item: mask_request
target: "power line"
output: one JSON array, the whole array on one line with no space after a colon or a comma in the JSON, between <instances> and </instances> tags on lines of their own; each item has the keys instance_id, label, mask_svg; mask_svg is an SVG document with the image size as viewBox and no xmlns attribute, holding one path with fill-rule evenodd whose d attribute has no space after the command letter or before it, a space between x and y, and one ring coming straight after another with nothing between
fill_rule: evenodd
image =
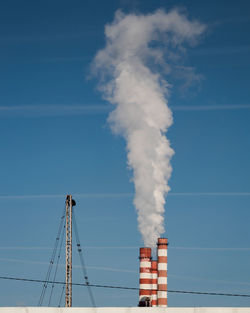
<instances>
[{"instance_id":1,"label":"power line","mask_svg":"<svg viewBox=\"0 0 250 313\"><path fill-rule=\"evenodd\" d=\"M64 225L61 238L60 246L57 258L56 268L55 269L53 281L57 280L56 279L56 277L58 269L59 263L61 256L62 245L63 243L65 231L66 225L64 221ZM53 282L51 289L48 305L49 307L51 302L51 301L55 285Z\"/></svg>"},{"instance_id":2,"label":"power line","mask_svg":"<svg viewBox=\"0 0 250 313\"><path fill-rule=\"evenodd\" d=\"M41 306L43 302L46 292L48 285L47 281L48 282L49 281L52 270L56 255L59 243L62 230L64 225L65 213L64 214L65 208L63 208L63 210L59 226L55 242L53 251L51 257L48 270L46 276L42 290L41 294L39 299L38 306Z\"/></svg>"},{"instance_id":3,"label":"power line","mask_svg":"<svg viewBox=\"0 0 250 313\"><path fill-rule=\"evenodd\" d=\"M83 272L83 276L85 280L85 283L87 287L89 294L92 307L96 307L95 301L93 295L91 288L91 286L88 280L88 277L86 268L80 243L80 239L76 222L75 213L74 215L74 210L72 210L73 223L74 227L73 226L75 233L76 241L77 245L77 249L79 254L81 266Z\"/></svg>"},{"instance_id":4,"label":"power line","mask_svg":"<svg viewBox=\"0 0 250 313\"><path fill-rule=\"evenodd\" d=\"M221 296L242 297L246 297L250 298L250 294L240 294L226 293L206 292L193 291L179 290L168 290L168 292L172 293L191 294L202 295ZM43 283L52 284L65 285L65 282L59 281L51 281L45 280L31 279L14 277L2 276L0 276L0 279L7 280L23 281L28 282L32 282ZM125 290L139 290L139 288L135 287L114 286L110 285L91 284L81 283L72 283L72 285L77 286L85 286L85 287L89 286L99 288L122 289Z\"/></svg>"},{"instance_id":5,"label":"power line","mask_svg":"<svg viewBox=\"0 0 250 313\"><path fill-rule=\"evenodd\" d=\"M60 298L59 301L58 307L61 307L62 300L65 288L65 285L63 285L61 292Z\"/></svg>"}]
</instances>

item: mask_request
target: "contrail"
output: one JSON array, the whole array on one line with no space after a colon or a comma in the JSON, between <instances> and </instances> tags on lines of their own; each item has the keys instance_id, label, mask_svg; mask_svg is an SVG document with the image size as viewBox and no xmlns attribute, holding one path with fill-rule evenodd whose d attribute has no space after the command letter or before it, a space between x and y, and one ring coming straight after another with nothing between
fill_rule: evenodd
<instances>
[{"instance_id":1,"label":"contrail","mask_svg":"<svg viewBox=\"0 0 250 313\"><path fill-rule=\"evenodd\" d=\"M186 250L213 251L223 252L224 251L234 251L238 252L242 251L242 252L246 251L250 251L250 247L240 247L242 248L236 247L202 247L182 246L170 246L169 249L172 250ZM137 250L140 248L137 246L84 246L83 249L94 250ZM49 247L29 246L5 246L7 247L2 246L1 248L0 246L0 250L53 250L53 248Z\"/></svg>"},{"instance_id":2,"label":"contrail","mask_svg":"<svg viewBox=\"0 0 250 313\"><path fill-rule=\"evenodd\" d=\"M9 117L7 118L16 117L45 117L53 117L69 115L71 116L88 115L94 115L107 114L114 108L110 105L103 105L98 105L38 105L16 106L0 106L0 118ZM221 105L213 104L211 105L197 105L171 106L170 109L175 112L193 112L198 111L200 112L215 111L250 110L250 104Z\"/></svg>"},{"instance_id":3,"label":"contrail","mask_svg":"<svg viewBox=\"0 0 250 313\"><path fill-rule=\"evenodd\" d=\"M172 192L168 194L171 196L207 196L205 197L210 196L250 196L250 192Z\"/></svg>"},{"instance_id":4,"label":"contrail","mask_svg":"<svg viewBox=\"0 0 250 313\"><path fill-rule=\"evenodd\" d=\"M186 280L201 281L205 281L213 283L229 284L240 285L249 285L250 287L250 282L234 281L225 280L221 280L206 278L190 276L170 274L167 276L172 277L175 279Z\"/></svg>"},{"instance_id":5,"label":"contrail","mask_svg":"<svg viewBox=\"0 0 250 313\"><path fill-rule=\"evenodd\" d=\"M173 106L170 108L174 111L216 111L235 110L248 110L250 109L250 105L248 104L240 104L236 105L209 105L189 106L191 105L183 106Z\"/></svg>"},{"instance_id":6,"label":"contrail","mask_svg":"<svg viewBox=\"0 0 250 313\"><path fill-rule=\"evenodd\" d=\"M18 116L39 116L43 117L52 116L77 115L96 114L102 114L107 113L111 110L111 106L105 105L50 105L33 105L11 106L0 106L0 117Z\"/></svg>"},{"instance_id":7,"label":"contrail","mask_svg":"<svg viewBox=\"0 0 250 313\"><path fill-rule=\"evenodd\" d=\"M205 281L213 283L229 284L242 285L250 285L250 283L248 282L236 281L220 280L190 276L170 274L168 276L174 279L188 280L201 281ZM99 270L104 271L121 272L126 273L137 274L136 270L129 269L113 268L106 267L92 266L85 267L89 270ZM20 259L4 258L0 258L0 262L22 263L24 264L45 265L49 265L49 262L35 261ZM76 268L81 268L81 265L74 265L71 267ZM64 267L66 265L62 264L59 264L60 267Z\"/></svg>"},{"instance_id":8,"label":"contrail","mask_svg":"<svg viewBox=\"0 0 250 313\"><path fill-rule=\"evenodd\" d=\"M63 194L53 194L23 195L0 195L0 200L29 200L42 199L65 198L66 194L67 193ZM74 197L83 198L122 198L131 197L133 193L73 193Z\"/></svg>"},{"instance_id":9,"label":"contrail","mask_svg":"<svg viewBox=\"0 0 250 313\"><path fill-rule=\"evenodd\" d=\"M146 246L154 247L158 237L165 232L164 223L164 213L165 197L170 189L168 183L172 170L170 161L174 153L166 136L167 131L173 122L172 113L168 106L168 99L170 84L163 77L159 68L164 69L166 74L170 69L170 63L180 55L180 51L183 51L185 43L195 43L197 39L205 30L205 26L196 21L189 21L186 16L175 9L167 13L161 9L151 14L145 15L130 14L126 15L122 11L117 11L113 22L105 27L106 47L98 52L93 63L93 70L101 76L100 89L107 100L114 105L114 109L109 115L109 122L114 133L120 134L126 139L128 166L133 170L133 180L135 188L134 204L138 215L139 228Z\"/></svg>"},{"instance_id":10,"label":"contrail","mask_svg":"<svg viewBox=\"0 0 250 313\"><path fill-rule=\"evenodd\" d=\"M26 260L22 259L8 258L0 258L0 262L4 262L19 263L27 264L42 265L49 265L49 262L37 261ZM95 266L86 266L87 269L92 270L98 270L107 271L118 272L133 273L137 273L137 271L128 269L124 269L114 268ZM82 266L80 265L72 265L73 268L82 268ZM65 264L59 264L60 267L65 267Z\"/></svg>"},{"instance_id":11,"label":"contrail","mask_svg":"<svg viewBox=\"0 0 250 313\"><path fill-rule=\"evenodd\" d=\"M222 251L220 252L227 251L238 251L236 252L243 251L250 251L250 247L241 248L229 247L187 247L189 246L185 247L171 246L173 247L169 247L169 249L184 250L196 250L203 251L201 250L208 251Z\"/></svg>"},{"instance_id":12,"label":"contrail","mask_svg":"<svg viewBox=\"0 0 250 313\"><path fill-rule=\"evenodd\" d=\"M250 196L250 192L169 192L168 196L179 197L211 197L211 196L215 197L219 196L220 197L233 197L231 196L240 197L248 197ZM60 198L65 198L66 194L67 193L63 194L51 194L29 195L0 195L0 200L32 200ZM133 194L131 193L73 193L74 197L83 198L129 198L133 196Z\"/></svg>"}]
</instances>

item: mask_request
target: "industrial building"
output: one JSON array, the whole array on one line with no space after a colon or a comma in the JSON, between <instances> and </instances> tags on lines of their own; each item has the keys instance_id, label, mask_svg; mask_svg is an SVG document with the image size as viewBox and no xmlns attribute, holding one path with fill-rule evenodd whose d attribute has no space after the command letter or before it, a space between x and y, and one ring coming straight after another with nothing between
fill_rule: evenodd
<instances>
[{"instance_id":1,"label":"industrial building","mask_svg":"<svg viewBox=\"0 0 250 313\"><path fill-rule=\"evenodd\" d=\"M140 274L139 307L167 307L167 250L168 242L167 238L158 238L157 247L157 260L152 260L151 253L151 248L144 247L140 249L140 254L139 258L140 262Z\"/></svg>"},{"instance_id":2,"label":"industrial building","mask_svg":"<svg viewBox=\"0 0 250 313\"><path fill-rule=\"evenodd\" d=\"M96 307L94 306L90 308L84 307L72 308L72 224L73 208L76 204L71 195L67 195L66 200L66 210L64 218L66 217L66 275L65 306L64 308L60 307L56 308L50 307L42 307L42 302L40 302L38 307L0 307L0 313L142 313L146 312L153 313L250 313L250 307L241 308L233 307L168 307L168 301L167 292L168 288L167 283L167 266L168 260L167 258L168 238L158 238L157 245L157 260L152 260L152 252L150 247L141 247L139 254L139 290L138 307ZM77 245L79 251L81 251L79 242ZM87 276L85 278L88 287L89 286ZM46 284L49 282L45 282L44 286L46 291ZM50 262L52 265L54 262Z\"/></svg>"}]
</instances>

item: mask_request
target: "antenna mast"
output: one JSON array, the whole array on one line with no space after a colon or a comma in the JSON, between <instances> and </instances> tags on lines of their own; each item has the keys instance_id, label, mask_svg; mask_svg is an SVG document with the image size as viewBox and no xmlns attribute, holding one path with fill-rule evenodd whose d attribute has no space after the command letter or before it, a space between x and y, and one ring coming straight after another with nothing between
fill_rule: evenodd
<instances>
[{"instance_id":1,"label":"antenna mast","mask_svg":"<svg viewBox=\"0 0 250 313\"><path fill-rule=\"evenodd\" d=\"M72 199L72 195L67 195L66 198L66 280L65 301L65 307L72 307L72 207L76 205L76 202Z\"/></svg>"}]
</instances>

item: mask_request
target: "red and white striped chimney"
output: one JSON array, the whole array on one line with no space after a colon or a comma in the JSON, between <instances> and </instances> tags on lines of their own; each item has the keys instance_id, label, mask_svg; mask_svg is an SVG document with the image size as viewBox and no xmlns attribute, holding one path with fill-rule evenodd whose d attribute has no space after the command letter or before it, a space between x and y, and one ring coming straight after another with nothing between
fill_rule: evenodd
<instances>
[{"instance_id":1,"label":"red and white striped chimney","mask_svg":"<svg viewBox=\"0 0 250 313\"><path fill-rule=\"evenodd\" d=\"M151 264L152 282L151 299L151 303L152 307L157 307L157 293L158 285L157 287L158 281L157 282L158 274L158 262L156 261L152 261Z\"/></svg>"},{"instance_id":2,"label":"red and white striped chimney","mask_svg":"<svg viewBox=\"0 0 250 313\"><path fill-rule=\"evenodd\" d=\"M139 297L139 301L147 302L150 306L151 294L152 285L151 266L151 248L147 248L143 247L145 248L140 248L140 258L139 256L140 262L140 278Z\"/></svg>"},{"instance_id":3,"label":"red and white striped chimney","mask_svg":"<svg viewBox=\"0 0 250 313\"><path fill-rule=\"evenodd\" d=\"M158 289L158 293L157 291L158 299L158 306L161 307L167 307L167 250L168 242L167 238L158 238Z\"/></svg>"}]
</instances>

